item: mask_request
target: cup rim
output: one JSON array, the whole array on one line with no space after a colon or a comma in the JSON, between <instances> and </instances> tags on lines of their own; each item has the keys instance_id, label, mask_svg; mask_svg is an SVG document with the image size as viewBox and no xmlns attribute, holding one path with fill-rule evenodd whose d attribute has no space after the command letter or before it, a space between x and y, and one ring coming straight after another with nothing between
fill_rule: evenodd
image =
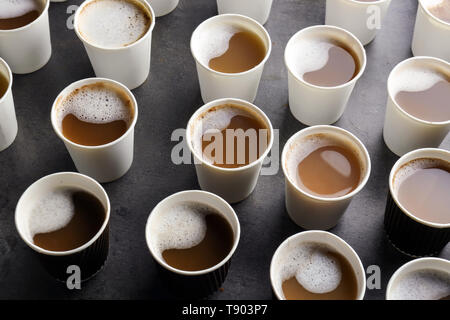
<instances>
[{"instance_id":1,"label":"cup rim","mask_svg":"<svg viewBox=\"0 0 450 320\"><path fill-rule=\"evenodd\" d=\"M2 58L0 56L0 65L2 65L6 68L8 79L9 81L8 86L4 94L0 98L0 103L1 103L5 100L7 95L12 89L13 79L13 75L11 70L9 66L6 61Z\"/></svg>"},{"instance_id":2,"label":"cup rim","mask_svg":"<svg viewBox=\"0 0 450 320\"><path fill-rule=\"evenodd\" d=\"M397 269L393 274L390 279L386 288L386 291L385 296L386 300L391 300L390 296L392 289L393 286L397 280L405 271L405 269L407 269L416 264L427 262L430 262L430 264L435 263L447 263L450 269L450 261L442 258L434 257L423 257L421 258L417 258L410 261L404 264ZM438 270L431 267L427 267L427 269Z\"/></svg>"},{"instance_id":3,"label":"cup rim","mask_svg":"<svg viewBox=\"0 0 450 320\"><path fill-rule=\"evenodd\" d=\"M75 13L74 18L74 30L77 36L82 42L87 44L95 48L107 51L119 51L128 49L133 47L144 41L151 35L154 28L155 24L156 17L153 9L149 3L145 0L133 0L138 2L144 6L150 11L151 19L151 23L149 27L145 33L139 39L132 43L128 45L120 47L105 47L94 43L83 37L78 30L79 28L78 18L81 12L86 5L92 2L99 1L97 0L85 0L78 8Z\"/></svg>"},{"instance_id":4,"label":"cup rim","mask_svg":"<svg viewBox=\"0 0 450 320\"><path fill-rule=\"evenodd\" d=\"M284 59L285 65L289 73L293 76L295 80L303 84L312 88L323 90L334 90L344 88L351 85L355 84L357 80L361 77L365 70L367 63L367 58L365 49L360 40L354 35L350 32L342 28L336 26L328 25L316 25L304 28L296 32L288 41L285 48L284 53ZM363 62L357 75L350 80L340 85L327 87L325 86L320 86L312 84L299 77L293 72L287 57L288 48L293 42L295 38L304 33L314 29L333 29L337 31L345 34L349 36L354 40L361 51L363 55Z\"/></svg>"},{"instance_id":5,"label":"cup rim","mask_svg":"<svg viewBox=\"0 0 450 320\"><path fill-rule=\"evenodd\" d=\"M157 263L167 270L180 275L189 276L197 276L210 273L218 269L228 262L234 254L240 241L240 223L237 215L235 211L228 202L227 203L224 199L213 193L201 190L185 190L170 195L161 200L151 211L148 217L145 229L145 236L148 249ZM216 265L206 269L195 271L187 271L178 269L173 267L168 264L156 254L153 251L153 247L151 243L149 228L150 228L152 214L161 206L168 201L186 194L202 194L215 199L222 203L231 213L236 222L236 231L233 230L234 236L232 248L226 257ZM193 200L194 203L197 200Z\"/></svg>"},{"instance_id":6,"label":"cup rim","mask_svg":"<svg viewBox=\"0 0 450 320\"><path fill-rule=\"evenodd\" d=\"M362 284L361 285L362 290L358 290L358 294L356 300L362 300L364 297L366 289L366 280L364 267L359 256L353 248L345 240L338 236L332 233L327 231L317 230L310 230L308 231L302 231L292 235L287 238L278 246L273 255L271 260L270 267L270 280L272 289L277 299L282 300L287 300L280 296L276 289L274 285L274 268L275 262L278 257L280 251L284 247L290 242L294 241L298 238L305 238L303 242L308 242L308 237L313 234L321 235L324 237L328 237L332 239L336 242L341 244L345 247L350 250L351 254L356 258L356 261L361 273ZM334 248L334 249L348 260L349 260L347 256L341 253L343 252ZM310 242L314 242L321 243L328 245L328 243L322 242L319 240L318 239ZM356 274L358 270L353 270Z\"/></svg>"},{"instance_id":7,"label":"cup rim","mask_svg":"<svg viewBox=\"0 0 450 320\"><path fill-rule=\"evenodd\" d=\"M367 2L368 1L352 0L347 0L347 1L360 4L362 5L366 4L367 5L372 5L377 3L381 3L391 1L389 0L374 0Z\"/></svg>"},{"instance_id":8,"label":"cup rim","mask_svg":"<svg viewBox=\"0 0 450 320\"><path fill-rule=\"evenodd\" d=\"M417 60L426 61L437 63L441 63L446 64L450 71L450 63L442 59L434 57L428 56L414 56L416 57L411 57L400 62L392 69L388 77L387 85L388 97L393 103L396 109L400 111L403 115L410 119L425 125L434 126L439 126L446 125L450 124L450 119L445 121L430 121L421 119L415 116L410 114L403 109L397 102L395 98L392 93L391 86L392 78L398 70L400 68L406 64L413 62Z\"/></svg>"},{"instance_id":9,"label":"cup rim","mask_svg":"<svg viewBox=\"0 0 450 320\"><path fill-rule=\"evenodd\" d=\"M118 143L131 133L135 126L137 121L138 115L138 110L137 101L129 88L117 81L107 78L93 77L91 78L87 78L76 81L70 84L63 89L54 100L51 110L51 120L52 126L55 132L58 136L63 142L82 149L88 149L93 150L106 148L114 145ZM125 132L120 137L115 140L105 144L92 146L89 146L76 143L70 140L64 136L56 123L56 116L58 103L64 91L68 90L70 88L74 88L70 91L76 90L74 89L79 88L85 84L95 83L98 82L106 82L117 86L121 89L125 91L128 96L132 100L134 109L134 115L133 119L131 123Z\"/></svg>"},{"instance_id":10,"label":"cup rim","mask_svg":"<svg viewBox=\"0 0 450 320\"><path fill-rule=\"evenodd\" d=\"M111 207L109 198L106 192L102 186L94 179L86 175L76 172L71 172L67 171L65 172L59 172L51 174L44 176L37 180L32 183L22 194L17 203L15 211L15 222L16 228L21 238L30 248L39 253L44 254L50 256L66 256L74 254L82 251L91 246L102 235L106 228L109 223ZM23 200L24 197L30 189L38 183L41 183L49 179L59 176L71 176L77 176L82 179L88 180L93 183L100 191L104 196L106 200L107 207L105 208L105 212L106 212L104 221L101 227L97 233L87 242L81 246L70 250L64 251L53 251L41 248L28 239L24 234L23 236L22 230L19 226L18 214L19 206ZM80 189L85 189L80 187Z\"/></svg>"},{"instance_id":11,"label":"cup rim","mask_svg":"<svg viewBox=\"0 0 450 320\"><path fill-rule=\"evenodd\" d=\"M450 151L444 149L436 148L423 148L419 149L416 149L405 154L396 161L392 168L390 172L389 179L389 191L394 201L404 214L415 221L423 225L434 228L442 229L446 228L450 228L450 223L442 224L443 223L430 222L417 217L408 211L400 202L397 197L397 195L394 191L393 181L397 172L401 166L412 161L413 160L421 158L432 158L434 156L413 157L417 154L428 152L446 154L450 155ZM436 158L446 160L437 156L433 158ZM405 161L406 158L410 158L409 159Z\"/></svg>"},{"instance_id":12,"label":"cup rim","mask_svg":"<svg viewBox=\"0 0 450 320\"><path fill-rule=\"evenodd\" d=\"M35 24L42 19L43 19L44 14L48 12L49 7L51 0L43 0L47 2L46 3L40 14L36 19L25 25L21 27L13 29L3 30L0 29L0 34L4 33L8 33L15 32L27 29L28 28Z\"/></svg>"},{"instance_id":13,"label":"cup rim","mask_svg":"<svg viewBox=\"0 0 450 320\"><path fill-rule=\"evenodd\" d=\"M282 163L281 164L284 176L295 189L303 195L312 199L323 202L337 202L351 198L361 191L365 186L370 177L371 169L371 162L369 153L362 141L349 131L342 128L330 125L317 125L315 126L307 127L297 132L288 139L283 148L281 159ZM289 175L285 166L286 159L289 145L301 136L307 136L310 131L319 130L328 134L330 130L346 136L351 139L362 153L362 154L367 160L366 169L364 178L360 182L357 188L352 191L351 192L339 197L323 197L311 194L301 189Z\"/></svg>"},{"instance_id":14,"label":"cup rim","mask_svg":"<svg viewBox=\"0 0 450 320\"><path fill-rule=\"evenodd\" d=\"M423 2L425 0L418 0L420 8L422 8L426 14L437 22L444 25L448 27L450 27L450 23L443 20L435 16L431 13Z\"/></svg>"},{"instance_id":15,"label":"cup rim","mask_svg":"<svg viewBox=\"0 0 450 320\"><path fill-rule=\"evenodd\" d=\"M258 107L252 103L242 99L234 98L221 98L209 102L205 104L201 107L196 110L189 120L187 125L186 132L186 139L189 149L193 156L199 160L201 165L205 165L210 168L221 171L226 172L236 172L243 171L249 168L254 166L263 161L271 150L273 145L274 137L274 130L270 120L266 114ZM261 116L268 126L268 129L270 133L270 140L265 151L255 160L244 166L233 168L225 168L214 165L206 161L201 157L197 154L192 145L192 138L189 133L191 127L193 127L195 122L201 113L215 106L221 105L228 103L233 103L244 107L248 107Z\"/></svg>"},{"instance_id":16,"label":"cup rim","mask_svg":"<svg viewBox=\"0 0 450 320\"><path fill-rule=\"evenodd\" d=\"M217 75L229 77L234 77L243 75L254 71L265 65L266 62L270 56L272 48L272 44L270 36L268 32L263 25L254 19L244 15L227 13L229 14L219 14L211 17L205 20L198 25L194 31L191 36L190 43L190 47L191 53L198 65L202 66L205 69ZM221 19L223 17L232 17L244 20L257 25L261 30L264 34L268 43L267 51L263 60L258 64L252 68L248 70L242 72L234 73L228 73L217 71L213 69L206 65L198 59L193 48L193 40L194 36L201 26L211 20Z\"/></svg>"}]
</instances>

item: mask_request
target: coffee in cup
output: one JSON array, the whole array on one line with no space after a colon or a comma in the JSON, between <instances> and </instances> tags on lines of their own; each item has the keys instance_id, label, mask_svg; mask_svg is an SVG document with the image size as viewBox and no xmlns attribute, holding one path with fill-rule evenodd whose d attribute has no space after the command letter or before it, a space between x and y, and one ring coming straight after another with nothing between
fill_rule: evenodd
<instances>
[{"instance_id":1,"label":"coffee in cup","mask_svg":"<svg viewBox=\"0 0 450 320\"><path fill-rule=\"evenodd\" d=\"M40 0L23 0L19 1L9 0L5 0L0 3L0 30L8 30L20 28L29 24L38 18L42 12L45 6L45 2Z\"/></svg>"}]
</instances>

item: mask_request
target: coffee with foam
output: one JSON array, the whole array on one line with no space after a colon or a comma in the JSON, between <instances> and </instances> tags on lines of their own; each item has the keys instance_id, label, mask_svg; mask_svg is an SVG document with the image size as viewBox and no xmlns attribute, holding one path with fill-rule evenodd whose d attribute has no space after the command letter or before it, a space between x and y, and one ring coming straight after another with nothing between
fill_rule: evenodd
<instances>
[{"instance_id":1,"label":"coffee with foam","mask_svg":"<svg viewBox=\"0 0 450 320\"><path fill-rule=\"evenodd\" d=\"M450 0L422 0L423 3L433 16L447 23L450 23Z\"/></svg>"},{"instance_id":2,"label":"coffee with foam","mask_svg":"<svg viewBox=\"0 0 450 320\"><path fill-rule=\"evenodd\" d=\"M429 300L450 299L450 272L432 269L422 269L409 272L406 274L398 278L396 284L392 287L390 295L392 300Z\"/></svg>"},{"instance_id":3,"label":"coffee with foam","mask_svg":"<svg viewBox=\"0 0 450 320\"><path fill-rule=\"evenodd\" d=\"M37 0L2 0L0 3L0 30L6 30L19 28L24 26L28 24L37 19L43 10L44 9L45 1Z\"/></svg>"},{"instance_id":4,"label":"coffee with foam","mask_svg":"<svg viewBox=\"0 0 450 320\"><path fill-rule=\"evenodd\" d=\"M78 16L78 31L86 41L107 48L119 48L131 45L143 37L148 31L150 27L152 19L150 12L143 4L135 0L94 0L84 6Z\"/></svg>"}]
</instances>

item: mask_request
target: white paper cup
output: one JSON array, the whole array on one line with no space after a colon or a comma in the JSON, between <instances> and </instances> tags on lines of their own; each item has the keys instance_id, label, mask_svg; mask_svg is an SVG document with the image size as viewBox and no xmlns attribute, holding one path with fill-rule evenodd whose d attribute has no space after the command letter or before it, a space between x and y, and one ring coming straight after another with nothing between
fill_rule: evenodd
<instances>
[{"instance_id":1,"label":"white paper cup","mask_svg":"<svg viewBox=\"0 0 450 320\"><path fill-rule=\"evenodd\" d=\"M339 27L331 26L318 25L303 29L296 33L288 42L285 51L285 64L288 70L289 103L290 109L294 117L304 124L309 125L331 124L337 121L343 114L350 96L357 80L361 77L365 69L366 63L366 54L364 48L359 40L351 33ZM352 79L346 83L335 87L323 87L314 85L307 82L302 77L298 76L294 68L297 55L295 51L297 43L306 38L329 38L343 42L353 50L357 56L359 60L360 69L358 74Z\"/></svg>"},{"instance_id":2,"label":"white paper cup","mask_svg":"<svg viewBox=\"0 0 450 320\"><path fill-rule=\"evenodd\" d=\"M286 143L283 149L282 156L282 167L285 178L285 202L287 211L290 217L295 223L303 228L307 229L328 230L336 225L350 203L353 197L361 191L369 179L371 168L371 164L369 154L362 142L355 136L346 130L337 127L336 126L313 126L302 130L293 135ZM351 192L343 196L331 198L317 196L306 192L297 185L293 173L289 172L288 165L288 160L291 155L302 142L308 140L308 136L322 134L350 146L361 161L363 172L360 182L357 188Z\"/></svg>"},{"instance_id":3,"label":"white paper cup","mask_svg":"<svg viewBox=\"0 0 450 320\"><path fill-rule=\"evenodd\" d=\"M440 58L447 61L450 61L450 36L450 24L442 20L437 18L426 8L424 0L419 0L418 8L415 25L411 48L414 56L430 56Z\"/></svg>"},{"instance_id":4,"label":"white paper cup","mask_svg":"<svg viewBox=\"0 0 450 320\"><path fill-rule=\"evenodd\" d=\"M156 17L158 17L166 15L173 11L177 6L179 2L179 0L147 0L147 1L153 9Z\"/></svg>"},{"instance_id":5,"label":"white paper cup","mask_svg":"<svg viewBox=\"0 0 450 320\"><path fill-rule=\"evenodd\" d=\"M366 283L365 270L359 257L352 247L339 237L331 233L324 231L304 231L291 236L284 241L276 250L271 261L270 270L270 279L273 292L278 300L286 300L282 291L281 284L285 279L281 279L281 274L283 266L283 261L286 255L302 243L309 243L311 242L328 246L347 259L355 274L357 281L357 300L361 300L364 298L366 287Z\"/></svg>"},{"instance_id":6,"label":"white paper cup","mask_svg":"<svg viewBox=\"0 0 450 320\"><path fill-rule=\"evenodd\" d=\"M360 40L363 45L370 43L375 37L387 13L391 0L376 0L369 2L363 2L355 0L326 0L326 13L325 24L340 27L347 30L355 35ZM375 20L379 18L379 22Z\"/></svg>"},{"instance_id":7,"label":"white paper cup","mask_svg":"<svg viewBox=\"0 0 450 320\"><path fill-rule=\"evenodd\" d=\"M193 155L198 181L201 189L214 193L223 198L230 203L235 203L246 199L253 191L256 186L262 165L273 144L273 128L269 119L261 109L246 101L238 99L219 99L203 105L193 114L188 123L186 133L188 146ZM234 104L242 106L256 113L265 123L269 131L270 139L266 149L258 159L244 166L236 168L224 168L216 166L204 160L202 154L198 154L193 145L193 132L200 116L209 109L215 106L223 105L224 104Z\"/></svg>"},{"instance_id":8,"label":"white paper cup","mask_svg":"<svg viewBox=\"0 0 450 320\"><path fill-rule=\"evenodd\" d=\"M71 172L60 172L43 177L32 184L22 195L17 204L15 212L15 223L19 234L22 239L37 255L44 267L51 275L57 279L65 282L69 274L67 274L67 268L72 265L77 265L80 269L82 280L87 280L96 274L103 266L107 258L109 249L109 232L110 204L108 196L102 186L93 179L82 174ZM34 244L32 236L29 229L29 218L33 211L35 205L45 196L54 189L61 187L69 187L78 188L90 193L96 197L102 204L106 213L104 221L100 229L95 236L83 245L77 248L67 251L50 251L42 248Z\"/></svg>"},{"instance_id":9,"label":"white paper cup","mask_svg":"<svg viewBox=\"0 0 450 320\"><path fill-rule=\"evenodd\" d=\"M7 63L0 57L0 74L6 77L9 83L7 90L4 95L0 97L0 151L2 151L11 145L15 139L18 130L18 126L16 117L14 104L12 92L12 88L13 78L12 73Z\"/></svg>"},{"instance_id":10,"label":"white paper cup","mask_svg":"<svg viewBox=\"0 0 450 320\"><path fill-rule=\"evenodd\" d=\"M395 96L394 87L398 86L401 72L412 67L424 67L427 69L435 70L436 68L445 74L450 75L450 63L443 60L431 57L415 57L400 62L390 73L387 84L388 96L383 133L384 140L389 149L398 156L402 156L406 153L415 149L429 147L438 147L447 135L450 129L450 120L441 122L432 122L423 120L409 114L401 108L395 100Z\"/></svg>"},{"instance_id":11,"label":"white paper cup","mask_svg":"<svg viewBox=\"0 0 450 320\"><path fill-rule=\"evenodd\" d=\"M125 85L131 90L138 87L144 83L148 77L150 71L151 49L152 32L155 24L155 15L153 10L149 4L144 0L135 0L143 5L147 9L151 16L151 24L145 35L136 41L129 45L115 48L106 48L85 39L79 29L80 15L87 4L98 0L87 0L81 4L75 14L74 21L74 29L78 37L83 43L90 60L92 66L97 77L108 78L119 82Z\"/></svg>"},{"instance_id":12,"label":"white paper cup","mask_svg":"<svg viewBox=\"0 0 450 320\"><path fill-rule=\"evenodd\" d=\"M252 102L255 100L262 73L266 62L271 52L272 43L269 35L265 28L258 22L248 17L235 14L224 14L210 18L199 25L192 34L190 45L192 54L196 62L197 69L202 99L206 103L216 99L225 98L236 98L245 100ZM240 73L227 73L219 72L209 68L208 63L200 54L204 48L204 44L209 42L203 39L211 35L206 34L212 27L220 25L229 25L248 30L257 34L262 40L266 47L266 56L258 65L251 69Z\"/></svg>"},{"instance_id":13,"label":"white paper cup","mask_svg":"<svg viewBox=\"0 0 450 320\"><path fill-rule=\"evenodd\" d=\"M51 120L53 128L57 135L64 143L78 171L92 177L101 183L114 181L123 176L130 168L133 162L134 144L134 129L138 115L138 109L136 99L129 89L123 85L113 80L102 78L88 78L73 83L68 86L58 95L53 104L51 112ZM99 82L103 82L116 87L127 94L134 108L134 117L128 129L124 134L114 141L103 145L95 146L86 146L75 143L65 137L62 133L57 118L58 107L61 101L76 89L86 85Z\"/></svg>"},{"instance_id":14,"label":"white paper cup","mask_svg":"<svg viewBox=\"0 0 450 320\"><path fill-rule=\"evenodd\" d=\"M13 73L20 74L30 73L36 71L44 66L50 59L52 51L50 37L48 11L50 0L39 0L45 3L43 11L38 18L27 25L19 28L8 30L0 30L0 55L9 65Z\"/></svg>"},{"instance_id":15,"label":"white paper cup","mask_svg":"<svg viewBox=\"0 0 450 320\"><path fill-rule=\"evenodd\" d=\"M239 14L247 16L252 18L262 24L266 23L269 17L272 5L273 0L244 0L246 1L238 0L217 0L218 14Z\"/></svg>"},{"instance_id":16,"label":"white paper cup","mask_svg":"<svg viewBox=\"0 0 450 320\"><path fill-rule=\"evenodd\" d=\"M192 296L204 296L218 290L222 285L225 280L231 261L231 259L238 245L240 237L240 224L237 216L233 208L224 200L218 196L208 192L196 190L189 190L176 193L164 199L152 210L147 221L145 232L147 244L150 252L152 256L165 273L169 286L183 295L188 294L192 299ZM168 211L173 206L185 202L190 202L204 204L217 210L228 222L233 230L234 238L233 245L229 253L221 262L214 266L204 270L194 271L186 271L174 268L165 262L159 249L155 243L152 234L157 229L155 216Z\"/></svg>"},{"instance_id":17,"label":"white paper cup","mask_svg":"<svg viewBox=\"0 0 450 320\"><path fill-rule=\"evenodd\" d=\"M393 292L400 280L401 282L402 277L412 272L415 272L423 270L434 270L440 272L444 272L450 275L450 261L445 259L437 258L420 258L411 261L401 266L392 276L389 281L386 291L386 300L396 300L393 294Z\"/></svg>"}]
</instances>

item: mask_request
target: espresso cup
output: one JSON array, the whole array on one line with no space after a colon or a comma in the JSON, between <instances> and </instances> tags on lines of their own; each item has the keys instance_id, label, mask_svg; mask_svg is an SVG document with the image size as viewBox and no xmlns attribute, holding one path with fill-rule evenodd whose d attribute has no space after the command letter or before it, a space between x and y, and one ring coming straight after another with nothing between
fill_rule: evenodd
<instances>
[{"instance_id":1,"label":"espresso cup","mask_svg":"<svg viewBox=\"0 0 450 320\"><path fill-rule=\"evenodd\" d=\"M256 99L257 92L264 66L271 53L272 42L268 33L264 27L259 23L251 18L236 14L222 14L210 18L200 24L195 30L192 35L190 45L192 54L196 62L201 94L204 103L223 98L236 98L252 102ZM266 53L264 58L259 64L247 71L236 73L227 73L216 71L209 67L207 59L203 55L210 40L219 37L213 33L214 29L219 31L223 26L227 27L231 26L245 29L256 34L263 42L266 48Z\"/></svg>"},{"instance_id":2,"label":"espresso cup","mask_svg":"<svg viewBox=\"0 0 450 320\"><path fill-rule=\"evenodd\" d=\"M411 48L412 52L414 56L430 56L439 58L450 62L450 43L448 40L450 37L450 23L449 23L438 18L431 14L426 5L426 0L419 0L418 8Z\"/></svg>"},{"instance_id":3,"label":"espresso cup","mask_svg":"<svg viewBox=\"0 0 450 320\"><path fill-rule=\"evenodd\" d=\"M356 278L356 300L363 300L366 288L366 283L365 270L359 257L352 247L339 237L331 233L324 231L305 231L293 235L289 237L279 245L272 258L270 266L270 278L272 289L277 300L286 300L282 288L282 282L286 280L283 276L286 260L289 254L299 246L306 243L311 243L319 245L324 245L339 254L347 260ZM313 276L319 276L316 272Z\"/></svg>"},{"instance_id":4,"label":"espresso cup","mask_svg":"<svg viewBox=\"0 0 450 320\"><path fill-rule=\"evenodd\" d=\"M118 47L105 47L86 39L80 31L80 16L85 8L91 3L98 0L85 0L77 10L74 17L74 29L78 37L82 42L86 50L95 73L96 77L108 78L119 82L125 85L131 90L136 88L143 84L148 77L150 70L152 33L155 25L155 14L151 6L144 0L132 0L142 4L150 14L151 25L142 37L130 44Z\"/></svg>"},{"instance_id":5,"label":"espresso cup","mask_svg":"<svg viewBox=\"0 0 450 320\"><path fill-rule=\"evenodd\" d=\"M413 80L418 81L423 78L419 76L412 78L409 75L403 76L410 68L424 68L432 71L439 70L445 74L450 75L450 63L443 60L431 57L414 57L400 62L390 73L387 84L388 97L386 109L383 133L384 140L388 148L399 157L415 149L429 147L438 147L442 142L450 130L450 120L439 122L433 122L420 119L406 112L396 101L395 96L400 87Z\"/></svg>"},{"instance_id":6,"label":"espresso cup","mask_svg":"<svg viewBox=\"0 0 450 320\"><path fill-rule=\"evenodd\" d=\"M193 297L202 297L210 294L218 290L224 282L230 266L232 257L238 245L240 237L240 226L238 218L232 207L224 200L218 196L208 192L195 190L189 190L176 193L166 198L157 204L150 214L146 226L145 232L147 244L150 252L153 258L157 263L161 270L169 287L177 295ZM209 206L217 211L229 224L233 232L233 242L231 250L225 258L217 264L207 269L196 271L187 271L174 268L165 261L153 235L157 233L157 217L168 212L172 207L186 202Z\"/></svg>"},{"instance_id":7,"label":"espresso cup","mask_svg":"<svg viewBox=\"0 0 450 320\"><path fill-rule=\"evenodd\" d=\"M405 300L404 293L410 297L408 299L421 300L426 300L435 299L434 295L444 294L445 296L437 298L444 298L450 294L450 288L444 283L440 284L434 281L430 276L431 273L436 273L447 274L447 282L450 277L450 261L445 259L437 258L417 258L401 266L392 276L389 281L386 291L386 300ZM428 279L421 279L417 276L412 278L403 288L398 288L409 275L417 273L418 272L424 272L428 273ZM427 285L419 281L431 281L435 282ZM402 290L407 292L397 292Z\"/></svg>"},{"instance_id":8,"label":"espresso cup","mask_svg":"<svg viewBox=\"0 0 450 320\"><path fill-rule=\"evenodd\" d=\"M156 17L158 17L166 15L173 11L177 6L179 2L179 0L147 0L150 5L153 9Z\"/></svg>"},{"instance_id":9,"label":"espresso cup","mask_svg":"<svg viewBox=\"0 0 450 320\"><path fill-rule=\"evenodd\" d=\"M441 159L448 162L450 161L450 152L442 149L429 148L413 150L401 157L394 165L391 170L389 178L389 192L386 205L384 221L384 226L388 239L394 247L403 253L414 257L421 256L428 256L438 254L447 244L450 240L450 223L439 223L427 221L417 217L407 210L398 199L398 194L399 184L394 182L398 170L408 163L416 159L429 158Z\"/></svg>"},{"instance_id":10,"label":"espresso cup","mask_svg":"<svg viewBox=\"0 0 450 320\"><path fill-rule=\"evenodd\" d=\"M362 190L369 179L371 168L369 153L363 144L358 138L348 131L334 126L313 126L304 129L293 135L286 143L282 152L282 167L285 178L285 204L289 216L296 224L305 229L312 229L327 230L335 226L347 208L354 196ZM295 157L294 152L310 141L310 139L317 135L338 142L354 152L358 159L361 169L359 184L354 190L344 195L337 197L326 197L313 194L299 187L295 180L294 175L298 173L289 165L291 157ZM311 152L322 146L327 146L330 144L326 143L315 147Z\"/></svg>"},{"instance_id":11,"label":"espresso cup","mask_svg":"<svg viewBox=\"0 0 450 320\"><path fill-rule=\"evenodd\" d=\"M28 187L18 201L15 212L15 222L18 233L22 239L37 255L47 272L58 280L65 282L69 275L67 272L68 266L75 266L79 267L81 280L87 280L96 274L103 266L108 256L109 244L109 230L110 204L108 196L102 186L93 179L82 174L71 172L61 172L46 176L38 180ZM29 223L30 215L32 215L34 206L40 200L49 192L60 187L74 187L90 193L96 197L101 203L105 210L105 219L100 229L93 238L83 245L72 250L66 251L50 251L37 246L34 242L30 230Z\"/></svg>"},{"instance_id":12,"label":"espresso cup","mask_svg":"<svg viewBox=\"0 0 450 320\"><path fill-rule=\"evenodd\" d=\"M123 176L130 168L133 162L134 144L134 129L138 115L138 109L136 99L129 89L122 84L110 79L100 78L88 78L72 83L60 92L53 104L51 112L51 122L54 130L57 135L64 143L78 171L91 177L102 183L109 182L116 180ZM132 120L128 128L125 133L115 140L107 144L92 146L78 144L65 137L58 122L58 107L63 100L76 90L86 85L96 83L105 83L117 88L126 94L130 101L134 111Z\"/></svg>"},{"instance_id":13,"label":"espresso cup","mask_svg":"<svg viewBox=\"0 0 450 320\"><path fill-rule=\"evenodd\" d=\"M333 26L318 25L303 29L296 33L287 43L284 56L286 67L288 71L289 104L291 112L296 119L306 125L322 125L331 124L337 121L343 114L350 96L357 81L364 72L366 64L366 55L365 50L360 41L351 33L341 28ZM295 69L296 64L298 60L298 46L303 41L312 39L314 40L327 39L341 42L350 48L355 53L359 66L359 72L349 81L341 85L330 87L318 86L307 82L298 73Z\"/></svg>"},{"instance_id":14,"label":"espresso cup","mask_svg":"<svg viewBox=\"0 0 450 320\"><path fill-rule=\"evenodd\" d=\"M52 50L50 38L48 11L50 0L41 0L43 5L43 9L38 18L23 27L9 30L0 30L0 55L9 65L13 73L20 74L24 74L31 73L40 69L48 62L51 56Z\"/></svg>"},{"instance_id":15,"label":"espresso cup","mask_svg":"<svg viewBox=\"0 0 450 320\"><path fill-rule=\"evenodd\" d=\"M273 0L249 0L245 1L233 0L217 0L217 6L219 14L239 14L247 16L252 18L264 25L267 21L269 17L272 5Z\"/></svg>"},{"instance_id":16,"label":"espresso cup","mask_svg":"<svg viewBox=\"0 0 450 320\"><path fill-rule=\"evenodd\" d=\"M202 190L208 191L216 194L223 198L230 203L235 203L246 199L253 191L256 186L262 165L273 144L273 129L270 121L263 111L254 105L244 100L228 98L230 99L220 99L212 101L199 108L192 116L187 125L186 136L187 134L187 143L193 156L199 185ZM224 105L227 104L233 104L241 106L245 109L246 108L255 113L263 120L268 130L269 138L266 150L254 161L244 166L233 168L225 168L213 165L203 157L193 145L194 134L194 130L199 121L201 115L216 106Z\"/></svg>"},{"instance_id":17,"label":"espresso cup","mask_svg":"<svg viewBox=\"0 0 450 320\"><path fill-rule=\"evenodd\" d=\"M374 39L387 13L391 0L357 1L359 0L326 0L326 11L325 24L340 27L347 30L356 36L360 40L363 45L366 45Z\"/></svg>"},{"instance_id":18,"label":"espresso cup","mask_svg":"<svg viewBox=\"0 0 450 320\"><path fill-rule=\"evenodd\" d=\"M8 87L5 93L0 98L0 151L3 151L13 143L17 134L18 128L16 117L14 104L12 92L12 88L13 78L11 70L6 62L0 57L0 73L8 82Z\"/></svg>"}]
</instances>

